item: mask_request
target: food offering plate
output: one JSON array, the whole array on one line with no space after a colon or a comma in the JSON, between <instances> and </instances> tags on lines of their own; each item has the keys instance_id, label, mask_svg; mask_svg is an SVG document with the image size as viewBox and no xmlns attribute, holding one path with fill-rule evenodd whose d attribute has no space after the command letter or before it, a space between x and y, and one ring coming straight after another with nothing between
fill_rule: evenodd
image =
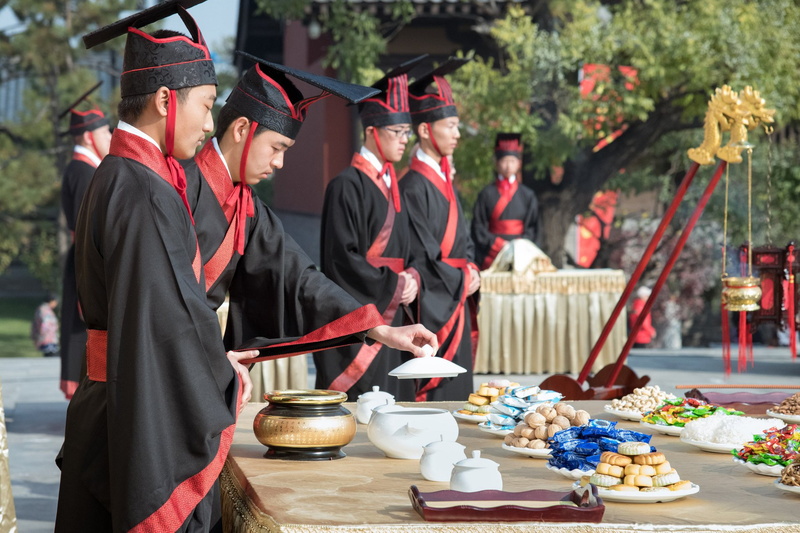
<instances>
[{"instance_id":1,"label":"food offering plate","mask_svg":"<svg viewBox=\"0 0 800 533\"><path fill-rule=\"evenodd\" d=\"M766 413L768 416L782 420L788 424L800 424L800 415L789 415L785 414L777 413L768 409L767 408Z\"/></svg>"},{"instance_id":2,"label":"food offering plate","mask_svg":"<svg viewBox=\"0 0 800 533\"><path fill-rule=\"evenodd\" d=\"M452 411L451 414L457 419L472 422L483 422L487 421L487 415L471 415L460 413L456 411Z\"/></svg>"},{"instance_id":3,"label":"food offering plate","mask_svg":"<svg viewBox=\"0 0 800 533\"><path fill-rule=\"evenodd\" d=\"M612 408L610 405L606 405L602 408L605 412L626 420L635 421L640 421L643 415L642 413L638 411L620 410Z\"/></svg>"},{"instance_id":4,"label":"food offering plate","mask_svg":"<svg viewBox=\"0 0 800 533\"><path fill-rule=\"evenodd\" d=\"M620 491L611 490L598 487L598 495L605 501L625 503L662 503L674 501L699 492L700 488L697 484L692 484L691 488L680 491L638 492ZM572 487L580 486L580 482L575 482Z\"/></svg>"},{"instance_id":5,"label":"food offering plate","mask_svg":"<svg viewBox=\"0 0 800 533\"><path fill-rule=\"evenodd\" d=\"M418 486L412 485L409 489L409 497L413 507L421 517L430 522L571 522L601 522L605 508L602 500L597 497L597 490L595 486L578 487L569 492L559 492L539 489L522 492L510 492L494 490L486 490L474 492L463 492L448 490L424 493L419 491Z\"/></svg>"},{"instance_id":6,"label":"food offering plate","mask_svg":"<svg viewBox=\"0 0 800 533\"><path fill-rule=\"evenodd\" d=\"M588 470L583 470L577 469L569 470L566 468L559 468L552 466L548 464L546 467L548 469L570 479L576 480L580 480L584 476L590 476L596 471L592 469Z\"/></svg>"},{"instance_id":7,"label":"food offering plate","mask_svg":"<svg viewBox=\"0 0 800 533\"><path fill-rule=\"evenodd\" d=\"M478 424L478 428L482 431L496 436L503 437L509 434L513 433L513 429L506 428L489 425L488 421L484 420Z\"/></svg>"},{"instance_id":8,"label":"food offering plate","mask_svg":"<svg viewBox=\"0 0 800 533\"><path fill-rule=\"evenodd\" d=\"M680 440L685 443L696 447L704 451L715 453L730 454L732 450L739 448L742 444L720 443L716 443L704 441L699 441L686 438L681 434Z\"/></svg>"},{"instance_id":9,"label":"food offering plate","mask_svg":"<svg viewBox=\"0 0 800 533\"><path fill-rule=\"evenodd\" d=\"M774 483L778 489L788 492L793 493L800 496L800 486L795 486L782 484L780 479L774 481Z\"/></svg>"},{"instance_id":10,"label":"food offering plate","mask_svg":"<svg viewBox=\"0 0 800 533\"><path fill-rule=\"evenodd\" d=\"M684 428L684 427L664 425L654 424L643 422L640 421L640 426L664 434L672 436L680 436Z\"/></svg>"},{"instance_id":11,"label":"food offering plate","mask_svg":"<svg viewBox=\"0 0 800 533\"><path fill-rule=\"evenodd\" d=\"M783 465L768 465L761 463L758 464L744 461L735 457L733 459L734 463L745 466L754 473L767 476L779 477L784 467Z\"/></svg>"},{"instance_id":12,"label":"food offering plate","mask_svg":"<svg viewBox=\"0 0 800 533\"><path fill-rule=\"evenodd\" d=\"M548 459L551 454L551 449L534 449L511 446L504 443L502 445L503 449L522 455L534 458L543 459Z\"/></svg>"}]
</instances>

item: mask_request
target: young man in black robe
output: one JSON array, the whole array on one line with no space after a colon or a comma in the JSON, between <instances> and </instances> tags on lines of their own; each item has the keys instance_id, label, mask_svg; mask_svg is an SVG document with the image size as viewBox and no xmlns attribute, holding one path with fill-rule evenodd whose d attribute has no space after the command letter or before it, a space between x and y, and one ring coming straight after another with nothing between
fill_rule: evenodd
<instances>
[{"instance_id":1,"label":"young man in black robe","mask_svg":"<svg viewBox=\"0 0 800 533\"><path fill-rule=\"evenodd\" d=\"M282 167L285 152L293 145L310 105L331 94L356 102L373 94L374 90L302 71L242 54L256 63L242 77L220 112L216 134L186 167L188 186L187 192L194 217L204 269L207 294L212 308L217 309L229 293L229 308L225 336L226 346L233 347L247 346L261 349L260 360L304 353L363 341L365 332L371 338L422 355L421 345L435 341L435 337L420 326L401 328L387 328L375 307L362 305L318 271L308 256L284 230L276 215L253 195L251 187ZM322 94L305 99L288 75L324 90Z\"/></svg>"},{"instance_id":2,"label":"young man in black robe","mask_svg":"<svg viewBox=\"0 0 800 533\"><path fill-rule=\"evenodd\" d=\"M409 170L400 181L402 206L407 209L410 231L410 262L420 274L420 322L437 335L440 347L439 355L465 368L469 371L449 379L435 378L421 381L417 393L417 401L463 400L472 392L473 336L477 336L475 314L477 310L477 292L480 286L479 271L473 260L473 247L460 203L454 190L448 156L452 155L460 139L458 114L450 87L444 76L460 67L467 60L451 59L438 68L418 79L409 86L409 100L413 124L419 139L419 149L411 160Z\"/></svg>"},{"instance_id":3,"label":"young man in black robe","mask_svg":"<svg viewBox=\"0 0 800 533\"><path fill-rule=\"evenodd\" d=\"M71 241L65 260L63 274L60 325L61 367L60 387L67 399L71 399L84 372L86 333L86 328L79 311L75 276L74 257L74 234L78 211L85 192L94 173L101 160L108 154L111 137L108 120L100 109L96 108L81 111L77 108L100 86L101 81L75 101L59 118L70 115L69 129L66 133L72 137L74 146L71 160L66 167L62 178L61 195L61 204Z\"/></svg>"},{"instance_id":4,"label":"young man in black robe","mask_svg":"<svg viewBox=\"0 0 800 533\"><path fill-rule=\"evenodd\" d=\"M321 223L321 265L323 272L363 304L374 303L387 324L398 326L408 323L412 305L416 300L420 276L409 264L409 242L407 212L402 209L394 164L401 160L412 131L408 100L408 72L426 56L421 56L394 69L372 86L382 92L358 105L364 133L364 145L353 156L351 165L329 183L326 190ZM398 401L413 401L415 397L414 380L400 380L387 375L391 370L409 359L409 355L375 342L372 346L352 345L315 354L316 388L345 391L350 401L356 401L359 395L377 386L395 396Z\"/></svg>"},{"instance_id":5,"label":"young man in black robe","mask_svg":"<svg viewBox=\"0 0 800 533\"><path fill-rule=\"evenodd\" d=\"M537 236L538 218L538 203L535 192L521 183L521 174L523 151L520 134L512 133L497 133L494 156L497 179L480 191L473 210L472 235L476 252L476 263L484 270L490 266L499 252L509 240L523 238L534 242Z\"/></svg>"},{"instance_id":6,"label":"young man in black robe","mask_svg":"<svg viewBox=\"0 0 800 533\"><path fill-rule=\"evenodd\" d=\"M225 354L216 315L207 303L197 241L185 194L185 178L175 158L191 157L213 125L211 110L216 97L216 79L209 51L193 19L175 0L160 4L84 37L87 47L127 33L121 83L120 122L112 137L109 155L100 164L86 192L76 226L75 257L78 292L87 331L87 371L68 406L64 444L57 460L62 472L55 531L59 532L144 531L210 531L221 516L217 479L231 443L238 411L250 394L249 374L239 360L257 355L255 351ZM150 36L137 28L177 12L190 30L191 38L162 30Z\"/></svg>"}]
</instances>

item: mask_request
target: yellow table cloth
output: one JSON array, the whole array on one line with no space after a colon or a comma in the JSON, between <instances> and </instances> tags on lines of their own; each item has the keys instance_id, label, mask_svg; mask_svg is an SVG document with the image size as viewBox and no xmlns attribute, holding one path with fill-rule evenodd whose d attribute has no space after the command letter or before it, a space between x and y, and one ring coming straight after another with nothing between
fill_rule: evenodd
<instances>
[{"instance_id":1,"label":"yellow table cloth","mask_svg":"<svg viewBox=\"0 0 800 533\"><path fill-rule=\"evenodd\" d=\"M590 270L562 270L537 274L484 271L482 275L481 298L478 322L480 333L474 371L478 373L497 373L514 374L579 372L624 290L626 281L622 270L594 269ZM627 338L626 314L622 312L591 370L595 372L616 360Z\"/></svg>"},{"instance_id":2,"label":"yellow table cloth","mask_svg":"<svg viewBox=\"0 0 800 533\"><path fill-rule=\"evenodd\" d=\"M368 441L366 426L359 425L354 441L343 449L347 457L339 460L302 462L264 459L266 448L257 441L252 431L252 420L263 405L249 404L241 416L221 480L225 531L248 533L386 532L399 533L439 532L492 533L675 531L726 531L770 533L799 533L798 496L778 490L773 483L776 478L753 474L745 467L734 464L730 455L703 452L675 437L657 434L650 440L684 479L688 479L700 486L700 493L672 502L651 504L605 502L606 509L602 523L446 522L427 522L413 510L407 493L410 485L417 485L422 492L445 490L449 484L427 481L419 474L419 461L390 459ZM501 449L502 439L479 430L476 423L459 421L459 442L465 446L468 455L474 450L481 450L481 456L499 463L506 491L541 489L569 492L573 481L547 469L545 460L530 458ZM593 418L613 418L603 414L603 401L572 402L576 408L586 409ZM617 426L648 432L636 423L620 421ZM427 403L425 407L458 408L458 403ZM345 404L352 412L355 404Z\"/></svg>"}]
</instances>

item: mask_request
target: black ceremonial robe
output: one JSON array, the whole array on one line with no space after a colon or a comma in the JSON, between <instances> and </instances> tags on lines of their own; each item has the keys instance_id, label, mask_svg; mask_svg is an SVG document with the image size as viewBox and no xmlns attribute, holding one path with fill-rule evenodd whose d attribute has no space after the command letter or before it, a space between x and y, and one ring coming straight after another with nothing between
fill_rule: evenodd
<instances>
[{"instance_id":1,"label":"black ceremonial robe","mask_svg":"<svg viewBox=\"0 0 800 533\"><path fill-rule=\"evenodd\" d=\"M473 333L477 334L474 317L477 310L477 293L471 297L467 296L469 281L468 265L473 264L473 247L460 204L451 184L444 181L429 165L413 157L409 170L400 181L400 187L403 209L407 209L410 231L410 257L421 278L420 301L420 322L427 328L436 333L440 346L438 356L444 357L465 368L469 371L454 378L436 378L422 381L417 394L417 401L456 401L466 399L473 390L472 376L473 360Z\"/></svg>"},{"instance_id":2,"label":"black ceremonial robe","mask_svg":"<svg viewBox=\"0 0 800 533\"><path fill-rule=\"evenodd\" d=\"M221 305L227 291L230 297L225 342L227 349L249 347L258 348L261 353L253 362L310 352L330 347L363 342L367 330L383 322L374 306L363 306L318 271L312 261L294 240L284 232L281 222L270 209L254 196L249 185L233 185L231 177L213 144L210 140L192 161L184 162L187 175L187 197L192 208L206 279L206 288L210 305L214 310ZM236 231L240 231L241 243L237 242Z\"/></svg>"},{"instance_id":3,"label":"black ceremonial robe","mask_svg":"<svg viewBox=\"0 0 800 533\"><path fill-rule=\"evenodd\" d=\"M194 230L187 210L169 179L168 165L157 146L119 128L113 133L110 155L100 164L86 194L76 229L76 266L79 296L88 330L87 372L68 407L64 443L59 460L62 471L56 525L56 532L145 531L207 531L219 518L219 495L216 482L232 441L240 395L239 382L225 354L216 315L207 303Z\"/></svg>"},{"instance_id":4,"label":"black ceremonial robe","mask_svg":"<svg viewBox=\"0 0 800 533\"><path fill-rule=\"evenodd\" d=\"M330 182L326 189L321 228L321 260L323 272L363 304L374 303L388 325L400 326L409 321L406 313L411 310L401 308L400 299L406 283L397 274L404 271L419 279L415 269L407 267L409 249L407 215L405 211L396 212L390 191L377 169L360 154L356 152L350 166ZM395 396L398 401L412 401L416 398L413 380L402 380L388 376L388 372L413 357L410 353L389 348L378 343L370 345L354 345L316 353L314 359L317 374L316 388L345 391L350 401L356 401L359 395L372 390L373 385Z\"/></svg>"},{"instance_id":5,"label":"black ceremonial robe","mask_svg":"<svg viewBox=\"0 0 800 533\"><path fill-rule=\"evenodd\" d=\"M72 241L67 252L62 279L62 293L60 319L60 350L61 362L60 387L68 400L72 397L84 372L86 336L86 327L79 313L75 275L74 254L74 234L78 213L83 197L96 168L94 161L79 152L73 152L73 158L67 166L62 177L61 204Z\"/></svg>"},{"instance_id":6,"label":"black ceremonial robe","mask_svg":"<svg viewBox=\"0 0 800 533\"><path fill-rule=\"evenodd\" d=\"M512 184L500 179L485 187L479 194L473 209L472 236L475 247L476 263L484 270L490 266L499 252L508 240L523 238L535 242L538 225L538 201L534 192L516 179Z\"/></svg>"}]
</instances>

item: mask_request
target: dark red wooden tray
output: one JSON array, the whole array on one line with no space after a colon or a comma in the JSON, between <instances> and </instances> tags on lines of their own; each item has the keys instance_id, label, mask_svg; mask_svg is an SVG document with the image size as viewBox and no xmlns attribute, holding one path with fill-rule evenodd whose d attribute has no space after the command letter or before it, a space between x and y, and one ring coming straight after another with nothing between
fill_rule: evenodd
<instances>
[{"instance_id":1,"label":"dark red wooden tray","mask_svg":"<svg viewBox=\"0 0 800 533\"><path fill-rule=\"evenodd\" d=\"M488 490L471 493L447 490L424 493L420 492L416 486L412 485L409 490L409 496L414 509L427 521L447 522L452 521L513 522L517 521L562 522L601 522L605 509L602 499L597 496L597 488L593 485L577 488L570 492L560 492L545 490L534 490L522 492L511 492Z\"/></svg>"}]
</instances>

